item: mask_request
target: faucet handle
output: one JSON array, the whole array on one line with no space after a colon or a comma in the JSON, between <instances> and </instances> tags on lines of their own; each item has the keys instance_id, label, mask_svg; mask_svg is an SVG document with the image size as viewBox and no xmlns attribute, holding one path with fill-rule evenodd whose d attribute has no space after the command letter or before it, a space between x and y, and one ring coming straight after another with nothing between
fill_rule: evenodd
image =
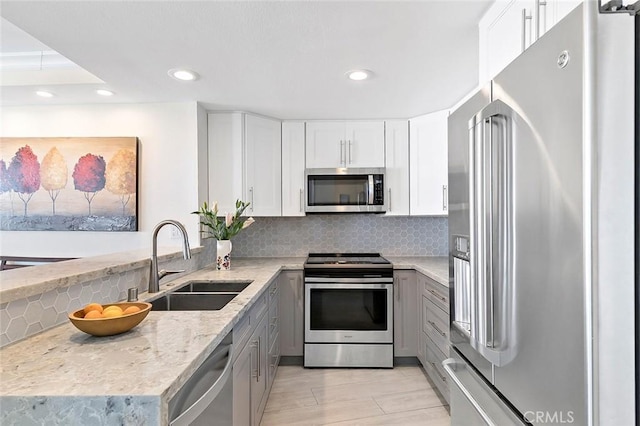
<instances>
[{"instance_id":1,"label":"faucet handle","mask_svg":"<svg viewBox=\"0 0 640 426\"><path fill-rule=\"evenodd\" d=\"M138 287L128 288L128 293L127 302L134 302L138 301Z\"/></svg>"},{"instance_id":2,"label":"faucet handle","mask_svg":"<svg viewBox=\"0 0 640 426\"><path fill-rule=\"evenodd\" d=\"M182 273L186 271L184 270L165 270L163 269L159 271L158 275L158 279L160 279L168 275Z\"/></svg>"}]
</instances>

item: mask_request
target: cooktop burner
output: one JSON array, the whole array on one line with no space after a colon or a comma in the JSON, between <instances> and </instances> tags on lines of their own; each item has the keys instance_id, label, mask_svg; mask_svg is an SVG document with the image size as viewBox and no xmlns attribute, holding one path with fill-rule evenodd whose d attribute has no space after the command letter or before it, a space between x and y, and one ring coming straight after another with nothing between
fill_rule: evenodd
<instances>
[{"instance_id":1,"label":"cooktop burner","mask_svg":"<svg viewBox=\"0 0 640 426\"><path fill-rule=\"evenodd\" d=\"M309 253L309 255L306 264L313 265L351 265L366 264L387 265L391 263L378 253Z\"/></svg>"}]
</instances>

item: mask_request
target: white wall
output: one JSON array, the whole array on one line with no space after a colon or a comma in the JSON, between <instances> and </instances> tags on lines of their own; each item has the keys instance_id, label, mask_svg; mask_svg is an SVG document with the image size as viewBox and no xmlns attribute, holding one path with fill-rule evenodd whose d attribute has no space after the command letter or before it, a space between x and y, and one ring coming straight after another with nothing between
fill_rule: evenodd
<instances>
[{"instance_id":1,"label":"white wall","mask_svg":"<svg viewBox=\"0 0 640 426\"><path fill-rule=\"evenodd\" d=\"M90 105L3 107L0 116L0 137L71 137L94 136L135 136L139 138L139 155L138 232L14 232L0 231L0 253L4 255L82 257L151 247L151 234L155 224L164 219L177 219L187 227L192 248L199 245L198 218L190 213L198 208L198 140L203 137L198 129L198 104L194 102L182 103ZM180 246L180 240L171 238L170 227L164 227L159 236L159 246Z\"/></svg>"}]
</instances>

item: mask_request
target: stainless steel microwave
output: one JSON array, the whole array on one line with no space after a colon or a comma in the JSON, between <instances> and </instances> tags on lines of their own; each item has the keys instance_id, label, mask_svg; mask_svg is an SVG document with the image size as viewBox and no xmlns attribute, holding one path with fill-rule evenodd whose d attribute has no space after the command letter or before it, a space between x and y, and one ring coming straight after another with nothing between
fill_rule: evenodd
<instances>
[{"instance_id":1,"label":"stainless steel microwave","mask_svg":"<svg viewBox=\"0 0 640 426\"><path fill-rule=\"evenodd\" d=\"M306 191L306 204L305 211L309 213L349 212L356 213L384 213L386 209L385 195L386 191L385 172L384 168L321 168L319 169L306 169L305 173Z\"/></svg>"}]
</instances>

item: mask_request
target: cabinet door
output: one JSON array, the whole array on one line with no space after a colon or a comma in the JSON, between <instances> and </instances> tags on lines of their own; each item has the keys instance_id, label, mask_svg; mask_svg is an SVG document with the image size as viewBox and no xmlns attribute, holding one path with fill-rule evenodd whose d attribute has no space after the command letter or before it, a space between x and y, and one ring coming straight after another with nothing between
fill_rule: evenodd
<instances>
[{"instance_id":1,"label":"cabinet door","mask_svg":"<svg viewBox=\"0 0 640 426\"><path fill-rule=\"evenodd\" d=\"M251 203L247 211L250 215L263 216L281 216L281 125L280 121L260 117L247 114L245 120L245 174L246 178L245 193L245 200Z\"/></svg>"},{"instance_id":2,"label":"cabinet door","mask_svg":"<svg viewBox=\"0 0 640 426\"><path fill-rule=\"evenodd\" d=\"M448 111L440 111L410 120L410 215L448 215L448 169L447 146L447 123Z\"/></svg>"},{"instance_id":3,"label":"cabinet door","mask_svg":"<svg viewBox=\"0 0 640 426\"><path fill-rule=\"evenodd\" d=\"M212 206L217 200L220 213L235 212L235 201L243 198L243 152L242 145L243 141L244 117L242 113L209 113L208 118L208 157L209 179L209 202Z\"/></svg>"},{"instance_id":4,"label":"cabinet door","mask_svg":"<svg viewBox=\"0 0 640 426\"><path fill-rule=\"evenodd\" d=\"M495 2L483 17L479 24L480 52L480 82L482 83L491 79L528 47L535 40L534 1L530 0L500 0Z\"/></svg>"},{"instance_id":5,"label":"cabinet door","mask_svg":"<svg viewBox=\"0 0 640 426\"><path fill-rule=\"evenodd\" d=\"M267 322L268 315L264 315L258 324L250 340L249 344L251 348L251 366L252 370L251 385L251 404L250 402L252 417L251 424L254 426L259 426L268 395L266 394L268 371L267 367L268 349L268 320Z\"/></svg>"},{"instance_id":6,"label":"cabinet door","mask_svg":"<svg viewBox=\"0 0 640 426\"><path fill-rule=\"evenodd\" d=\"M407 120L385 121L385 172L387 191L387 210L386 215L396 215L409 216L409 124Z\"/></svg>"},{"instance_id":7,"label":"cabinet door","mask_svg":"<svg viewBox=\"0 0 640 426\"><path fill-rule=\"evenodd\" d=\"M303 276L302 271L282 271L279 277L280 291L280 353L284 356L303 356L304 332L304 315L303 292Z\"/></svg>"},{"instance_id":8,"label":"cabinet door","mask_svg":"<svg viewBox=\"0 0 640 426\"><path fill-rule=\"evenodd\" d=\"M345 147L346 167L359 167L364 168L385 167L385 143L384 139L385 135L384 122L382 121L371 122L363 121L346 122L346 143Z\"/></svg>"},{"instance_id":9,"label":"cabinet door","mask_svg":"<svg viewBox=\"0 0 640 426\"><path fill-rule=\"evenodd\" d=\"M306 168L334 168L345 167L346 163L346 153L345 146L346 142L345 131L345 122L318 121L306 122Z\"/></svg>"},{"instance_id":10,"label":"cabinet door","mask_svg":"<svg viewBox=\"0 0 640 426\"><path fill-rule=\"evenodd\" d=\"M418 334L418 325L419 315L417 309L416 300L418 293L417 288L416 273L413 271L396 271L394 274L394 289L395 293L394 302L394 356L398 357L407 356L417 356Z\"/></svg>"},{"instance_id":11,"label":"cabinet door","mask_svg":"<svg viewBox=\"0 0 640 426\"><path fill-rule=\"evenodd\" d=\"M305 184L304 180L305 164L305 122L282 122L282 216L305 216L304 201L304 194Z\"/></svg>"},{"instance_id":12,"label":"cabinet door","mask_svg":"<svg viewBox=\"0 0 640 426\"><path fill-rule=\"evenodd\" d=\"M245 346L236 359L233 365L233 426L247 426L251 425L251 400L252 362L251 354L253 349L250 344Z\"/></svg>"}]
</instances>

